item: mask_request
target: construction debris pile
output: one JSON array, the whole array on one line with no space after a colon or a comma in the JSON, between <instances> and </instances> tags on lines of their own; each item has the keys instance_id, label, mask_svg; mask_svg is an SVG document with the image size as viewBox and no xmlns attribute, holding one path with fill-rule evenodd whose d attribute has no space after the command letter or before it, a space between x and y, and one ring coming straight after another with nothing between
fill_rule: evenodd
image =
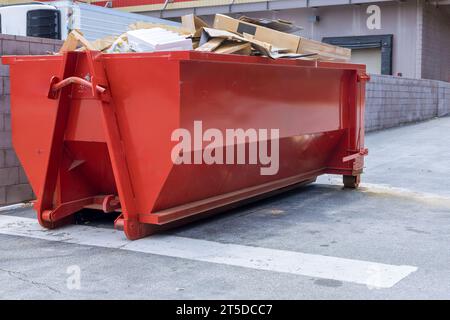
<instances>
[{"instance_id":1,"label":"construction debris pile","mask_svg":"<svg viewBox=\"0 0 450 320\"><path fill-rule=\"evenodd\" d=\"M191 15L182 16L182 27L177 27L160 24L138 22L129 26L129 31L119 36L112 36L92 42L87 41L79 31L72 31L59 52L78 50L96 50L108 53L145 52L191 50L221 54L229 54L267 56L273 59L283 58L317 60L349 61L351 57L351 50L312 40L293 34L302 29L287 21L249 18L244 16L239 19L235 19L225 15L217 14L212 27L198 17Z\"/></svg>"}]
</instances>

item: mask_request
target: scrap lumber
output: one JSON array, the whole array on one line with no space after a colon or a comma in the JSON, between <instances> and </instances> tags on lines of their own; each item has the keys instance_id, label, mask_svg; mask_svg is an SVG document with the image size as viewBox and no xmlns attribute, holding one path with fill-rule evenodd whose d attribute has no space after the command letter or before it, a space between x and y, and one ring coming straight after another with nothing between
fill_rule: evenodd
<instances>
[{"instance_id":1,"label":"scrap lumber","mask_svg":"<svg viewBox=\"0 0 450 320\"><path fill-rule=\"evenodd\" d=\"M216 50L225 40L224 38L212 38L207 42L203 44L196 49L195 49L196 51L207 52L212 52Z\"/></svg>"},{"instance_id":2,"label":"scrap lumber","mask_svg":"<svg viewBox=\"0 0 450 320\"><path fill-rule=\"evenodd\" d=\"M72 30L69 34L66 40L62 46L59 52L60 53L76 50L79 44L80 44L84 47L89 50L96 50L96 48L86 39L84 37L80 31L76 30Z\"/></svg>"},{"instance_id":3,"label":"scrap lumber","mask_svg":"<svg viewBox=\"0 0 450 320\"><path fill-rule=\"evenodd\" d=\"M217 48L214 52L218 54L233 54L250 55L251 53L251 44L249 43L242 43L228 42L223 44L218 48Z\"/></svg>"}]
</instances>

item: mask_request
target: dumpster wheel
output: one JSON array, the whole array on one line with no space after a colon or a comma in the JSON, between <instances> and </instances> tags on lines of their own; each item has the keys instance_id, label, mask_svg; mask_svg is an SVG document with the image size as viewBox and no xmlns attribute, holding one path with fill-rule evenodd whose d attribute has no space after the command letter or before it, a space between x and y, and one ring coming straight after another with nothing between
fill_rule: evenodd
<instances>
[{"instance_id":1,"label":"dumpster wheel","mask_svg":"<svg viewBox=\"0 0 450 320\"><path fill-rule=\"evenodd\" d=\"M354 175L344 175L343 178L343 183L345 188L354 189L358 188L360 183L360 175L352 176Z\"/></svg>"}]
</instances>

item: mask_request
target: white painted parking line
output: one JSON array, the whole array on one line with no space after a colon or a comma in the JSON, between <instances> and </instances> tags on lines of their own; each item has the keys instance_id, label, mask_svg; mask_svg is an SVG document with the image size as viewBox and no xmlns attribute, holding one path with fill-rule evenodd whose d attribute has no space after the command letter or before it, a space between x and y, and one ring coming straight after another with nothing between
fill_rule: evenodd
<instances>
[{"instance_id":1,"label":"white painted parking line","mask_svg":"<svg viewBox=\"0 0 450 320\"><path fill-rule=\"evenodd\" d=\"M277 272L342 281L366 285L370 288L389 288L417 270L417 267L392 265L366 261L280 250L232 244L227 244L210 241L166 235L155 235L148 238L132 241L125 239L123 233L115 230L76 225L67 226L56 230L47 230L39 226L35 219L0 215L0 234L19 236L75 244L101 247L173 257L205 262Z\"/></svg>"},{"instance_id":2,"label":"white painted parking line","mask_svg":"<svg viewBox=\"0 0 450 320\"><path fill-rule=\"evenodd\" d=\"M20 203L11 205L4 206L0 206L0 212L8 211L22 208L27 207L27 204L25 203Z\"/></svg>"}]
</instances>

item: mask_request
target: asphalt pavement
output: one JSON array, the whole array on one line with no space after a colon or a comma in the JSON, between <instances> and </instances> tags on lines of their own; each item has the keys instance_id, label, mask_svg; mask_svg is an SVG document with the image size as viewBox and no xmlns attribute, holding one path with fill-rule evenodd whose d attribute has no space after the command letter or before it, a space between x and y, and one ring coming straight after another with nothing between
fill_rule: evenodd
<instances>
[{"instance_id":1,"label":"asphalt pavement","mask_svg":"<svg viewBox=\"0 0 450 320\"><path fill-rule=\"evenodd\" d=\"M176 229L130 244L122 234L111 229L111 221L102 220L49 232L38 227L33 210L28 207L0 211L0 299L279 299L450 299L450 145L446 136L450 130L450 118L446 117L393 129L367 134L366 144L370 150L361 188L357 190L344 190L338 176L322 176L314 184Z\"/></svg>"}]
</instances>

